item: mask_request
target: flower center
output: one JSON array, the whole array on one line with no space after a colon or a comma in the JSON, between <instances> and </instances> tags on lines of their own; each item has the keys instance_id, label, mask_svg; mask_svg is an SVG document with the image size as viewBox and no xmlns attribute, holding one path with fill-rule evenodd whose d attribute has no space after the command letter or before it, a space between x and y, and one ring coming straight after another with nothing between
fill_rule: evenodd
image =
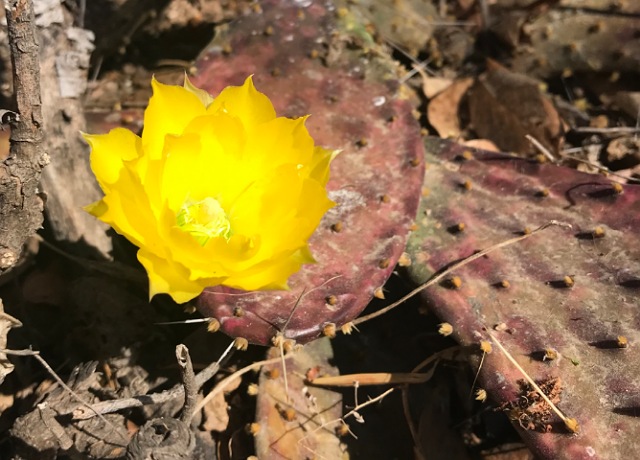
<instances>
[{"instance_id":1,"label":"flower center","mask_svg":"<svg viewBox=\"0 0 640 460\"><path fill-rule=\"evenodd\" d=\"M208 197L203 200L196 202L186 201L178 212L176 218L178 227L183 231L191 234L198 242L203 247L211 238L222 237L228 240L231 235L231 226L226 213L218 201L212 197Z\"/></svg>"}]
</instances>

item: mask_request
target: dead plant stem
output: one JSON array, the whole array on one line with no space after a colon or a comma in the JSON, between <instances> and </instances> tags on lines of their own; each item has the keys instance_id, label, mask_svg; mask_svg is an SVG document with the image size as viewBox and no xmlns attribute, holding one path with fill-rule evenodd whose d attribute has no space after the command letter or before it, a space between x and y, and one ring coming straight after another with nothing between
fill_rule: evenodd
<instances>
[{"instance_id":1,"label":"dead plant stem","mask_svg":"<svg viewBox=\"0 0 640 460\"><path fill-rule=\"evenodd\" d=\"M0 352L8 355L25 356L31 356L37 360L62 388L66 391L77 401L84 407L91 411L94 415L99 417L104 423L112 428L124 440L128 441L128 439L108 420L100 413L95 410L92 405L86 402L72 389L67 385L40 355L39 351L24 349L26 350L1 350Z\"/></svg>"},{"instance_id":2,"label":"dead plant stem","mask_svg":"<svg viewBox=\"0 0 640 460\"><path fill-rule=\"evenodd\" d=\"M190 417L191 418L207 404L207 403L228 386L231 381L252 370L264 366L280 362L281 358L279 355L278 357L266 360L255 362L231 374L217 384L214 389L203 398L195 407Z\"/></svg>"},{"instance_id":3,"label":"dead plant stem","mask_svg":"<svg viewBox=\"0 0 640 460\"><path fill-rule=\"evenodd\" d=\"M498 339L487 329L487 333L509 361L511 362L527 381L538 393L549 406L558 416L564 423L567 428L574 433L579 432L579 427L577 421L574 419L566 417L548 397L536 383L528 374L517 362L513 357L504 347Z\"/></svg>"},{"instance_id":4,"label":"dead plant stem","mask_svg":"<svg viewBox=\"0 0 640 460\"><path fill-rule=\"evenodd\" d=\"M198 387L197 388L193 367L188 348L182 344L176 345L176 356L180 371L185 394L183 410L180 419L182 422L187 423L190 421L192 411L196 403Z\"/></svg>"},{"instance_id":5,"label":"dead plant stem","mask_svg":"<svg viewBox=\"0 0 640 460\"><path fill-rule=\"evenodd\" d=\"M342 417L325 422L313 430L312 433L324 429L328 426L338 422L344 422L345 419L351 416L357 416L359 411L365 407L381 400L395 390L397 388L390 388L381 394L375 397L376 398L371 398L365 402L357 405L343 416ZM305 438L301 438L298 442L302 441Z\"/></svg>"},{"instance_id":6,"label":"dead plant stem","mask_svg":"<svg viewBox=\"0 0 640 460\"><path fill-rule=\"evenodd\" d=\"M437 283L451 273L472 262L496 250L516 243L533 236L551 226L561 226L570 228L570 224L552 220L528 233L496 244L482 250L452 265L448 268L444 270L410 292L397 301L373 313L358 318L353 321L354 326L369 320L373 319L386 313L431 286Z\"/></svg>"}]
</instances>

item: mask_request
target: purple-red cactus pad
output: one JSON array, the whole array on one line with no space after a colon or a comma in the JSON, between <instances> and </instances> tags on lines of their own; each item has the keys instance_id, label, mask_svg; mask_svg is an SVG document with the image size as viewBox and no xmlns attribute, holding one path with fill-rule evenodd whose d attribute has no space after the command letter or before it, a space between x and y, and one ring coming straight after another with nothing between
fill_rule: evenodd
<instances>
[{"instance_id":1,"label":"purple-red cactus pad","mask_svg":"<svg viewBox=\"0 0 640 460\"><path fill-rule=\"evenodd\" d=\"M241 292L219 287L207 289L198 299L198 308L203 314L217 319L225 333L264 345L278 333L303 343L319 337L328 324L340 326L355 318L371 300L375 290L384 284L405 247L409 229L415 218L424 171L422 140L409 103L399 97L395 63L376 50L369 36L361 30L357 37L350 32L351 22L328 2L303 2L272 0L261 4L261 10L253 11L232 24L229 33L216 39L197 61L194 83L214 95L227 85L240 85L248 75L253 74L256 87L271 98L279 115L295 117L311 114L307 125L317 144L342 151L332 164L329 186L330 198L338 204L327 213L310 241L310 249L318 263L305 266L289 279L290 291Z\"/></svg>"},{"instance_id":2,"label":"purple-red cactus pad","mask_svg":"<svg viewBox=\"0 0 640 460\"><path fill-rule=\"evenodd\" d=\"M415 282L422 283L435 272L467 256L553 220L570 224L572 228L553 226L511 246L499 249L450 274L461 281L457 289L447 283L427 289L422 295L436 314L453 325L455 338L464 344L476 344L488 338L486 326L535 381L554 382L553 396L562 411L580 423L580 433L570 434L553 414L534 424L525 410L511 412L524 438L540 458L567 459L605 459L634 457L640 437L640 360L635 349L640 341L640 187L615 183L615 178L590 175L566 168L488 152L474 151L443 140L426 139L427 165L425 184L431 191L422 201L417 220L419 229L411 235L407 250L415 261L409 270ZM521 375L495 345L480 369L480 383L498 403L514 402L522 395Z\"/></svg>"}]
</instances>

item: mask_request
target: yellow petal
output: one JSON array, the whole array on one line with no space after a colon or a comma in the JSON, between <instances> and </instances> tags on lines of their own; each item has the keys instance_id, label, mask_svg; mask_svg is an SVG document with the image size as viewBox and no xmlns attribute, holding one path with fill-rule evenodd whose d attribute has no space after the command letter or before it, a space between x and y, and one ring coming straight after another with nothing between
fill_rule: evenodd
<instances>
[{"instance_id":1,"label":"yellow petal","mask_svg":"<svg viewBox=\"0 0 640 460\"><path fill-rule=\"evenodd\" d=\"M156 219L143 188L130 171L124 170L118 182L112 186L118 190L107 194L101 201L100 206L95 207L90 211L102 213L99 216L95 214L102 221L110 225L120 234L126 237L134 244L140 247L144 246L159 254L164 252L162 240L155 224Z\"/></svg>"},{"instance_id":2,"label":"yellow petal","mask_svg":"<svg viewBox=\"0 0 640 460\"><path fill-rule=\"evenodd\" d=\"M143 147L150 160L160 159L162 153L166 135L180 135L193 118L205 114L206 109L200 98L188 90L182 87L163 84L154 79L152 81L153 95L150 100L144 116L144 128L142 134L142 141Z\"/></svg>"},{"instance_id":3,"label":"yellow petal","mask_svg":"<svg viewBox=\"0 0 640 460\"><path fill-rule=\"evenodd\" d=\"M183 87L198 97L204 106L207 107L212 103L214 99L209 93L202 89L198 88L192 84L185 72L184 83Z\"/></svg>"},{"instance_id":4,"label":"yellow petal","mask_svg":"<svg viewBox=\"0 0 640 460\"><path fill-rule=\"evenodd\" d=\"M327 183L329 179L330 169L330 164L340 152L337 150L328 150L321 147L315 147L313 157L310 166L310 170L309 177L315 180L324 187Z\"/></svg>"},{"instance_id":5,"label":"yellow petal","mask_svg":"<svg viewBox=\"0 0 640 460\"><path fill-rule=\"evenodd\" d=\"M224 283L227 286L238 289L247 290L288 290L288 278L299 270L303 264L313 262L308 249L305 247L285 257L266 261L250 270L241 273L236 276L229 277Z\"/></svg>"},{"instance_id":6,"label":"yellow petal","mask_svg":"<svg viewBox=\"0 0 640 460\"><path fill-rule=\"evenodd\" d=\"M201 257L189 257L190 263L191 279L199 279L217 277L226 279L232 274L240 272L256 264L254 257L258 250L259 246L258 242L250 239L243 235L234 235L227 242L220 238L210 240L207 244L204 251L200 251ZM215 259L215 263L211 262Z\"/></svg>"},{"instance_id":7,"label":"yellow petal","mask_svg":"<svg viewBox=\"0 0 640 460\"><path fill-rule=\"evenodd\" d=\"M245 131L239 120L227 115L222 114L200 117L194 120L185 131L185 135L198 135L200 150L179 158L168 158L174 163L166 165L168 169L180 161L190 161L190 170L189 179L193 198L202 199L206 196L213 196L220 201L223 206L227 206L253 179L247 169L243 157L245 150Z\"/></svg>"},{"instance_id":8,"label":"yellow petal","mask_svg":"<svg viewBox=\"0 0 640 460\"><path fill-rule=\"evenodd\" d=\"M191 281L189 278L189 271L184 267L168 259L158 257L141 249L137 255L138 259L146 270L149 276L149 297L151 298L157 294L163 293L167 293L178 303L184 303L194 298L201 293L206 286L217 284L223 280L210 279L205 282Z\"/></svg>"},{"instance_id":9,"label":"yellow petal","mask_svg":"<svg viewBox=\"0 0 640 460\"><path fill-rule=\"evenodd\" d=\"M116 128L104 135L95 135L83 134L84 139L87 141L91 148L90 160L91 168L101 187L105 191L118 180L124 166L123 162L132 160L138 157L141 153L141 145L140 138L130 131L123 128Z\"/></svg>"},{"instance_id":10,"label":"yellow petal","mask_svg":"<svg viewBox=\"0 0 640 460\"><path fill-rule=\"evenodd\" d=\"M232 228L244 234L258 233L263 235L274 227L278 229L282 228L287 224L287 220L295 214L301 187L301 183L296 166L291 164L285 164L273 171L267 172L239 196L230 209L230 215L232 222ZM261 250L269 250L267 246Z\"/></svg>"},{"instance_id":11,"label":"yellow petal","mask_svg":"<svg viewBox=\"0 0 640 460\"><path fill-rule=\"evenodd\" d=\"M328 210L335 206L335 202L329 199L326 190L323 185L316 181L311 179L306 179L303 184L299 203L297 217L304 219L309 219L311 227L315 228L321 219Z\"/></svg>"},{"instance_id":12,"label":"yellow petal","mask_svg":"<svg viewBox=\"0 0 640 460\"><path fill-rule=\"evenodd\" d=\"M313 150L313 141L304 125L304 118L295 120L279 117L255 127L252 131L247 132L246 145L244 149L243 162L244 169L242 173L253 178L259 178L282 165L287 164L293 164L301 170L311 161Z\"/></svg>"},{"instance_id":13,"label":"yellow petal","mask_svg":"<svg viewBox=\"0 0 640 460\"><path fill-rule=\"evenodd\" d=\"M255 261L251 262L257 251L259 238L253 240L243 235L232 235L228 240L222 237L212 238L203 246L193 236L179 228L176 224L176 214L167 209L158 225L161 232L161 237L165 244L167 253L171 259L189 268L190 272L190 279L215 277L220 278L228 276L229 271L239 270L256 263Z\"/></svg>"},{"instance_id":14,"label":"yellow petal","mask_svg":"<svg viewBox=\"0 0 640 460\"><path fill-rule=\"evenodd\" d=\"M139 247L138 258L149 274L150 294L168 293L180 304L200 294L204 287L220 284L247 290L262 289L287 289L287 279L304 264L313 262L307 242L327 209L334 205L327 197L325 186L329 176L329 166L335 152L316 147L305 126L306 117L295 120L276 117L273 106L267 97L256 90L250 76L242 86L227 88L212 102L208 94L185 79L184 87L168 86L152 81L154 94L145 113L145 127L141 139L126 130L115 130L104 136L85 136L92 147L92 166L105 193L105 198L86 207L87 211L108 224Z\"/></svg>"},{"instance_id":15,"label":"yellow petal","mask_svg":"<svg viewBox=\"0 0 640 460\"><path fill-rule=\"evenodd\" d=\"M187 199L198 201L205 197L195 196L190 192L192 184L200 183L199 179L192 176L201 173L198 167L197 161L200 156L200 141L198 135L191 135L187 134L180 137L168 136L165 151L165 160L161 177L160 188L160 194L161 202L166 203L170 209L177 213Z\"/></svg>"},{"instance_id":16,"label":"yellow petal","mask_svg":"<svg viewBox=\"0 0 640 460\"><path fill-rule=\"evenodd\" d=\"M90 204L83 207L84 210L92 215L100 220L103 214L107 211L107 207L102 199Z\"/></svg>"},{"instance_id":17,"label":"yellow petal","mask_svg":"<svg viewBox=\"0 0 640 460\"><path fill-rule=\"evenodd\" d=\"M207 110L210 113L223 112L240 119L247 129L251 129L260 123L264 123L275 118L276 114L274 107L268 97L261 92L257 91L250 76L247 78L242 86L231 86L224 89L214 100Z\"/></svg>"}]
</instances>

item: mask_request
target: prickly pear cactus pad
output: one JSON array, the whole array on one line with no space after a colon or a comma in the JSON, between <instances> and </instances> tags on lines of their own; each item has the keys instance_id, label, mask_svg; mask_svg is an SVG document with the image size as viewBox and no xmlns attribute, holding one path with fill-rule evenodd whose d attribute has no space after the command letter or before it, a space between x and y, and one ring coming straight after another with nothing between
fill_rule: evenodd
<instances>
[{"instance_id":1,"label":"prickly pear cactus pad","mask_svg":"<svg viewBox=\"0 0 640 460\"><path fill-rule=\"evenodd\" d=\"M260 389L256 398L256 420L261 421L263 428L255 437L257 458L291 459L313 456L319 458L334 459L341 458L343 449L340 438L335 435L336 429L342 425L342 398L339 392L307 385L306 378L321 372L324 375L339 375L338 369L329 362L333 358L332 345L327 337L313 342L288 357L285 370L280 362L262 368L260 376ZM276 347L271 347L268 353L268 358L277 358L281 351ZM323 429L319 427L326 423Z\"/></svg>"},{"instance_id":2,"label":"prickly pear cactus pad","mask_svg":"<svg viewBox=\"0 0 640 460\"><path fill-rule=\"evenodd\" d=\"M258 90L269 95L279 115L293 117L311 114L306 124L317 145L342 151L331 165L329 196L337 204L325 216L310 242L310 250L318 263L307 265L289 279L290 291L241 292L217 287L206 290L198 299L198 308L203 315L216 318L225 333L260 344L267 344L278 333L301 342L312 340L354 319L370 301L376 289L383 286L404 249L409 230L415 218L423 176L423 148L417 123L412 115L410 104L399 97L395 63L378 52L370 37L350 34L348 13L328 2L266 1L231 26L228 33L219 37L197 61L193 83L215 95L227 85L239 85L251 73Z\"/></svg>"},{"instance_id":3,"label":"prickly pear cactus pad","mask_svg":"<svg viewBox=\"0 0 640 460\"><path fill-rule=\"evenodd\" d=\"M480 250L555 219L573 227L551 227L513 245L499 249L451 274L459 279L423 290L424 299L435 313L453 326L454 337L465 345L491 339L483 328L489 329L534 380L546 383L563 414L578 420L580 431L572 435L552 412L531 407L517 407L509 413L525 440L540 458L566 459L623 458L630 452L637 452L637 440L640 436L640 363L635 350L640 340L640 186L622 186L609 178L581 173L574 170L498 154L470 150L444 140L426 139L426 188L417 219L419 229L411 235L407 248L414 262L409 269L413 280L421 284L435 272ZM482 365L479 382L497 404L517 401L523 394L520 382L524 378L495 346Z\"/></svg>"},{"instance_id":4,"label":"prickly pear cactus pad","mask_svg":"<svg viewBox=\"0 0 640 460\"><path fill-rule=\"evenodd\" d=\"M530 16L521 28L521 35L514 34L527 42L527 47L521 47L514 56L512 66L514 71L528 74L539 77L557 74L569 69L575 72L636 72L640 63L640 38L637 33L640 23L638 16L640 9L640 2L619 2L607 0L583 1L585 0L563 0L561 4L542 13ZM589 9L589 14L580 14L581 9ZM611 14L612 8L617 8L616 14Z\"/></svg>"}]
</instances>

